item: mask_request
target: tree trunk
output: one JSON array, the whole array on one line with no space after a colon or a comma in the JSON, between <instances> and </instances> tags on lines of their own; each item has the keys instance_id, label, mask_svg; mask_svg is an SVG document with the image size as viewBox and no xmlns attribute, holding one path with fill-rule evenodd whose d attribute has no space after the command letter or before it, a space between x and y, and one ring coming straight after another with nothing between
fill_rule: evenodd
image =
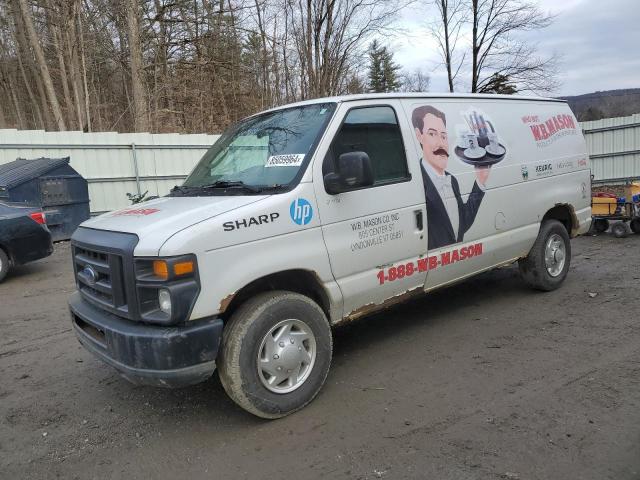
<instances>
[{"instance_id":1,"label":"tree trunk","mask_svg":"<svg viewBox=\"0 0 640 480\"><path fill-rule=\"evenodd\" d=\"M126 6L126 10L131 76L131 84L133 100L133 107L134 129L136 132L149 131L149 122L147 105L146 90L144 84L144 76L142 50L140 39L139 12L139 6L137 0L125 0Z\"/></svg>"},{"instance_id":2,"label":"tree trunk","mask_svg":"<svg viewBox=\"0 0 640 480\"><path fill-rule=\"evenodd\" d=\"M78 5L75 1L71 6L71 12L66 20L67 24L65 31L65 36L67 44L67 50L69 53L69 68L71 72L71 83L72 87L75 111L78 130L82 131L84 127L83 109L81 105L81 91L82 91L80 75L80 70L78 56L78 48L76 30L76 16L78 13Z\"/></svg>"},{"instance_id":3,"label":"tree trunk","mask_svg":"<svg viewBox=\"0 0 640 480\"><path fill-rule=\"evenodd\" d=\"M478 55L479 51L478 42L478 25L479 19L478 4L478 0L472 0L472 20L473 24L472 37L472 78L471 93L477 93L478 75Z\"/></svg>"},{"instance_id":4,"label":"tree trunk","mask_svg":"<svg viewBox=\"0 0 640 480\"><path fill-rule=\"evenodd\" d=\"M35 55L37 63L47 96L49 100L51 107L57 126L60 131L66 130L66 126L63 118L61 109L54 88L52 80L39 39L37 36L31 15L26 0L17 0L19 5L28 40Z\"/></svg>"},{"instance_id":5,"label":"tree trunk","mask_svg":"<svg viewBox=\"0 0 640 480\"><path fill-rule=\"evenodd\" d=\"M27 91L31 104L32 111L34 112L34 118L36 126L42 129L45 129L45 125L42 116L41 111L32 89L24 67L24 65L20 55L17 56L19 69Z\"/></svg>"},{"instance_id":6,"label":"tree trunk","mask_svg":"<svg viewBox=\"0 0 640 480\"><path fill-rule=\"evenodd\" d=\"M22 18L19 6L15 0L12 6L15 31L14 32L16 40L17 49L16 53L23 72L25 84L33 104L33 108L39 120L42 129L54 128L46 98L40 77L37 72L33 61L33 57L29 48L28 42L25 36ZM34 79L37 88L40 104L38 106L38 101L30 87L29 79Z\"/></svg>"},{"instance_id":7,"label":"tree trunk","mask_svg":"<svg viewBox=\"0 0 640 480\"><path fill-rule=\"evenodd\" d=\"M5 114L4 110L5 108L6 102L2 102L1 104L0 102L0 129L3 129L8 127Z\"/></svg>"},{"instance_id":8,"label":"tree trunk","mask_svg":"<svg viewBox=\"0 0 640 480\"><path fill-rule=\"evenodd\" d=\"M449 91L453 94L454 90L452 72L452 63L450 47L449 16L448 0L441 0L442 15L443 21L444 30L445 50L445 60L449 87Z\"/></svg>"},{"instance_id":9,"label":"tree trunk","mask_svg":"<svg viewBox=\"0 0 640 480\"><path fill-rule=\"evenodd\" d=\"M17 97L14 87L13 88L14 83L11 78L7 79L7 76L5 76L4 72L0 71L1 79L4 85L6 90L8 90L10 96L13 104L16 117L17 129L26 129L27 127L24 121L24 116L21 107L21 105Z\"/></svg>"},{"instance_id":10,"label":"tree trunk","mask_svg":"<svg viewBox=\"0 0 640 480\"><path fill-rule=\"evenodd\" d=\"M82 26L81 11L78 16L78 32L80 47L82 74L83 86L84 94L85 118L86 120L85 131L90 132L92 131L91 125L90 102L87 78L87 72L85 56L83 27Z\"/></svg>"}]
</instances>

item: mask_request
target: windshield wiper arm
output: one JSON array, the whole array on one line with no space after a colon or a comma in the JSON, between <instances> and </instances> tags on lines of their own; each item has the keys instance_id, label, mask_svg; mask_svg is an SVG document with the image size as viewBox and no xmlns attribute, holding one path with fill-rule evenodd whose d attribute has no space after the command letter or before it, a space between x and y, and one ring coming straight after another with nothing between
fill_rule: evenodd
<instances>
[{"instance_id":1,"label":"windshield wiper arm","mask_svg":"<svg viewBox=\"0 0 640 480\"><path fill-rule=\"evenodd\" d=\"M240 180L235 181L219 180L209 184L204 185L194 188L205 189L215 189L219 188L223 189L230 188L236 188L243 189L250 192L255 193L259 193L264 189L246 184Z\"/></svg>"}]
</instances>

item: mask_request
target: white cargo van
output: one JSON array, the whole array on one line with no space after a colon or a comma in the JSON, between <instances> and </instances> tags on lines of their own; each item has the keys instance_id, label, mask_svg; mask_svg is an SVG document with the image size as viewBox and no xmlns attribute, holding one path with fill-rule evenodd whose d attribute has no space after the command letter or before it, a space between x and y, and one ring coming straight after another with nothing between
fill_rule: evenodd
<instances>
[{"instance_id":1,"label":"white cargo van","mask_svg":"<svg viewBox=\"0 0 640 480\"><path fill-rule=\"evenodd\" d=\"M229 129L211 148L182 185L175 187L168 196L97 217L84 223L72 236L73 260L78 291L70 299L73 328L82 345L133 382L175 387L204 381L217 369L227 393L242 407L260 417L276 418L300 409L314 398L326 379L332 356L332 326L490 269L517 261L524 281L539 290L555 290L567 276L571 255L570 238L587 231L590 224L590 165L579 125L565 102L549 99L488 95L365 95L320 99L289 105L252 116Z\"/></svg>"}]
</instances>

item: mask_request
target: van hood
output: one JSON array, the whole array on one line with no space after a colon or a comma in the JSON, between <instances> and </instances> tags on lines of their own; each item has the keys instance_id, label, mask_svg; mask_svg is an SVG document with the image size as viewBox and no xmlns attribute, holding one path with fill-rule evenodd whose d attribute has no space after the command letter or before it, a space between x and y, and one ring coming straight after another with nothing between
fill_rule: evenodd
<instances>
[{"instance_id":1,"label":"van hood","mask_svg":"<svg viewBox=\"0 0 640 480\"><path fill-rule=\"evenodd\" d=\"M164 197L100 215L83 223L82 226L88 228L136 234L141 240L151 237L157 242L161 243L176 233L195 224L219 215L267 198L267 196L208 196L204 197Z\"/></svg>"}]
</instances>

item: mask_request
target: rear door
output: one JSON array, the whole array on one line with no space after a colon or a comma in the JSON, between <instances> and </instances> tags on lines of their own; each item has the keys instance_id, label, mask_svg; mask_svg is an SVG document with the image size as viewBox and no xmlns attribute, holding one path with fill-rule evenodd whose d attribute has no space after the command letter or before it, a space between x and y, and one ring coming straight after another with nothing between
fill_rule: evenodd
<instances>
[{"instance_id":1,"label":"rear door","mask_svg":"<svg viewBox=\"0 0 640 480\"><path fill-rule=\"evenodd\" d=\"M328 250L332 271L344 297L344 315L354 317L367 312L369 308L389 300L400 299L403 294L422 290L426 277L426 263L427 241L425 225L425 204L421 176L414 149L407 149L410 132L398 101L375 103L363 101L342 103L337 113L337 120L328 133L331 140L318 151L318 160L314 164L314 182L324 238ZM335 162L340 154L353 151L364 151L371 159L375 180L372 186L332 195L327 193L323 181L324 175L335 171Z\"/></svg>"}]
</instances>

